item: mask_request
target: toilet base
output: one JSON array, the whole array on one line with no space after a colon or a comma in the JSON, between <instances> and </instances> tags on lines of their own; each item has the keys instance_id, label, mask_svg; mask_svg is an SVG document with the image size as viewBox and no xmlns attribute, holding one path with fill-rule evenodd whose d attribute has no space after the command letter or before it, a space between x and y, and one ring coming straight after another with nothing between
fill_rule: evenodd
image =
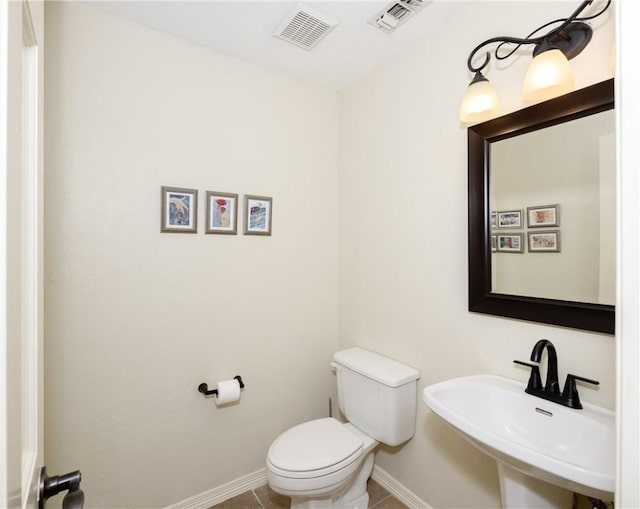
<instances>
[{"instance_id":1,"label":"toilet base","mask_svg":"<svg viewBox=\"0 0 640 509\"><path fill-rule=\"evenodd\" d=\"M345 486L330 497L315 498L311 497L291 497L291 509L368 509L369 496L367 492L367 482L372 472L374 464L374 452L370 451L362 462L359 469Z\"/></svg>"}]
</instances>

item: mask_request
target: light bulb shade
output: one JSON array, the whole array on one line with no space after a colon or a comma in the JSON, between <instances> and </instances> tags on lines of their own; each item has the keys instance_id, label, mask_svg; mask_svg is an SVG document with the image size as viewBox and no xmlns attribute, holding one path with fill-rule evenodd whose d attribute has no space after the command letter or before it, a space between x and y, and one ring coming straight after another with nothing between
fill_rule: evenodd
<instances>
[{"instance_id":1,"label":"light bulb shade","mask_svg":"<svg viewBox=\"0 0 640 509\"><path fill-rule=\"evenodd\" d=\"M482 79L471 83L467 89L463 98L460 110L460 120L464 123L476 123L491 119L499 115L500 111L500 106L498 96L494 88L488 80Z\"/></svg>"},{"instance_id":2,"label":"light bulb shade","mask_svg":"<svg viewBox=\"0 0 640 509\"><path fill-rule=\"evenodd\" d=\"M528 68L525 78L523 90L523 97L525 101L532 101L536 102L545 100L562 95L573 91L575 84L572 68L564 54L559 49L552 49L540 53L534 57Z\"/></svg>"}]
</instances>

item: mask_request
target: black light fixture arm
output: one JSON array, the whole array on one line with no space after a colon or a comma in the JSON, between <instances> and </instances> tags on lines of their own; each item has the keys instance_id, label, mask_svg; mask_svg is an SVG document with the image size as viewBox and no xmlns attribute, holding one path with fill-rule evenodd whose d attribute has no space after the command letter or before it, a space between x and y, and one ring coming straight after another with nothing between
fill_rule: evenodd
<instances>
[{"instance_id":1,"label":"black light fixture arm","mask_svg":"<svg viewBox=\"0 0 640 509\"><path fill-rule=\"evenodd\" d=\"M489 51L486 52L484 61L478 66L474 66L472 62L477 52L484 47L497 42L501 43L496 49L494 53L496 59L501 60L507 58L507 56L501 57L498 55L498 51L502 44L517 44L519 46L526 44L539 44L545 39L542 37L534 39L510 37L508 36L499 36L497 37L491 38L483 42L474 48L468 57L467 66L472 73L477 73L482 71L488 64L491 56Z\"/></svg>"},{"instance_id":2,"label":"black light fixture arm","mask_svg":"<svg viewBox=\"0 0 640 509\"><path fill-rule=\"evenodd\" d=\"M509 57L523 45L535 45L538 47L553 37L563 40L568 40L569 36L565 31L571 23L587 21L595 18L599 16L607 10L611 4L611 0L607 0L606 4L600 11L593 15L581 18L577 17L595 0L585 0L579 6L569 17L557 19L547 23L537 28L526 37L522 38L507 36L500 36L491 38L484 41L475 47L470 54L467 61L467 68L479 78L478 74L488 65L491 57L491 52L487 51L483 62L477 66L473 66L473 61L477 53L484 47L495 43L499 43L494 52L494 55L497 60L503 60ZM560 23L560 25L541 36L531 37L541 30L549 26ZM515 44L516 46L504 55L500 55L499 52L504 44ZM568 58L577 55L586 45L590 38L590 34L583 46Z\"/></svg>"}]
</instances>

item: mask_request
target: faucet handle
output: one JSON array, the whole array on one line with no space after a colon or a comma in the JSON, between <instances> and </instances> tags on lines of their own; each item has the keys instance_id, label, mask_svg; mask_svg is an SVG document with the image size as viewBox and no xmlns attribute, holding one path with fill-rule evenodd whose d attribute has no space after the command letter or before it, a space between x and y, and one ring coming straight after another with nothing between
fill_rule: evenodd
<instances>
[{"instance_id":1,"label":"faucet handle","mask_svg":"<svg viewBox=\"0 0 640 509\"><path fill-rule=\"evenodd\" d=\"M580 401L576 385L577 380L595 385L599 385L599 381L568 373L562 395L562 397L569 407L577 409L582 409L583 407Z\"/></svg>"},{"instance_id":2,"label":"faucet handle","mask_svg":"<svg viewBox=\"0 0 640 509\"><path fill-rule=\"evenodd\" d=\"M519 360L512 361L517 364L523 365L531 368L531 372L529 380L527 385L526 392L535 391L542 391L542 384L541 377L539 369L539 365L521 361Z\"/></svg>"}]
</instances>

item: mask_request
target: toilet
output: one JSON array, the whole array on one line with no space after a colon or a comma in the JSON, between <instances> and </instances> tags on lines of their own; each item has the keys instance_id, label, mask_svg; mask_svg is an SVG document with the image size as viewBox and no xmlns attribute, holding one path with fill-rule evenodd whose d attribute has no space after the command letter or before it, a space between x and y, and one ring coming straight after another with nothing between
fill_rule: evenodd
<instances>
[{"instance_id":1,"label":"toilet","mask_svg":"<svg viewBox=\"0 0 640 509\"><path fill-rule=\"evenodd\" d=\"M415 431L417 382L420 373L413 368L365 349L356 347L335 352L331 366L336 369L339 409L349 422L343 423L332 417L313 420L294 426L275 439L268 451L266 465L268 483L275 492L291 497L291 509L367 509L369 499L366 486L374 466L374 449L380 442L392 446L398 445L412 438Z\"/></svg>"}]
</instances>

